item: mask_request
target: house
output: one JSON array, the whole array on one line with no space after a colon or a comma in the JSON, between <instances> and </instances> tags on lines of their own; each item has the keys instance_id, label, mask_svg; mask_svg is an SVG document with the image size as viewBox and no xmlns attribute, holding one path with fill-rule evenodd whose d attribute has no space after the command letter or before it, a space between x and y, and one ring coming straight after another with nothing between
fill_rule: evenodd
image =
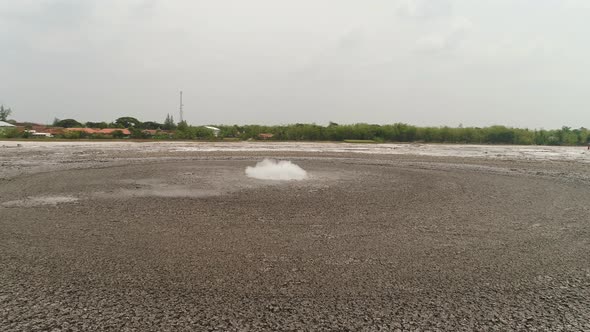
<instances>
[{"instance_id":1,"label":"house","mask_svg":"<svg viewBox=\"0 0 590 332\"><path fill-rule=\"evenodd\" d=\"M90 128L66 128L65 131L68 132L82 132L88 134L94 134L98 133L99 130Z\"/></svg>"},{"instance_id":2,"label":"house","mask_svg":"<svg viewBox=\"0 0 590 332\"><path fill-rule=\"evenodd\" d=\"M213 135L216 137L218 137L221 130L218 128L210 126L204 126L204 127L213 131Z\"/></svg>"},{"instance_id":3,"label":"house","mask_svg":"<svg viewBox=\"0 0 590 332\"><path fill-rule=\"evenodd\" d=\"M157 135L160 131L161 130L144 129L146 130L142 130L142 133L148 136L153 136Z\"/></svg>"},{"instance_id":4,"label":"house","mask_svg":"<svg viewBox=\"0 0 590 332\"><path fill-rule=\"evenodd\" d=\"M274 137L274 134L268 133L262 133L258 135L258 138L263 139L265 140L270 139Z\"/></svg>"},{"instance_id":5,"label":"house","mask_svg":"<svg viewBox=\"0 0 590 332\"><path fill-rule=\"evenodd\" d=\"M48 133L52 135L63 135L65 131L65 128L58 127L55 127L51 128L47 128L44 130L42 131Z\"/></svg>"},{"instance_id":6,"label":"house","mask_svg":"<svg viewBox=\"0 0 590 332\"><path fill-rule=\"evenodd\" d=\"M125 136L130 136L131 134L131 133L128 129L122 128L107 128L103 129L100 129L95 133L107 135L112 135L114 132L119 131Z\"/></svg>"},{"instance_id":7,"label":"house","mask_svg":"<svg viewBox=\"0 0 590 332\"><path fill-rule=\"evenodd\" d=\"M15 125L2 121L0 121L0 128L14 128L15 126Z\"/></svg>"},{"instance_id":8,"label":"house","mask_svg":"<svg viewBox=\"0 0 590 332\"><path fill-rule=\"evenodd\" d=\"M65 131L74 132L81 132L85 133L89 135L95 134L104 135L113 135L114 132L119 131L125 136L130 136L131 132L127 129L121 128L107 128L103 129L83 128L66 128Z\"/></svg>"},{"instance_id":9,"label":"house","mask_svg":"<svg viewBox=\"0 0 590 332\"><path fill-rule=\"evenodd\" d=\"M39 132L35 130L25 130L24 132L28 134L29 134L30 137L52 137L54 136L50 133L44 132Z\"/></svg>"},{"instance_id":10,"label":"house","mask_svg":"<svg viewBox=\"0 0 590 332\"><path fill-rule=\"evenodd\" d=\"M32 136L35 137L46 137L50 138L54 136L53 135L49 133L40 132L39 132L32 133Z\"/></svg>"},{"instance_id":11,"label":"house","mask_svg":"<svg viewBox=\"0 0 590 332\"><path fill-rule=\"evenodd\" d=\"M52 137L56 135L62 135L64 132L64 128L56 127L48 128L47 126L39 125L33 125L30 130L25 130L25 132L29 132L30 136L37 137Z\"/></svg>"}]
</instances>

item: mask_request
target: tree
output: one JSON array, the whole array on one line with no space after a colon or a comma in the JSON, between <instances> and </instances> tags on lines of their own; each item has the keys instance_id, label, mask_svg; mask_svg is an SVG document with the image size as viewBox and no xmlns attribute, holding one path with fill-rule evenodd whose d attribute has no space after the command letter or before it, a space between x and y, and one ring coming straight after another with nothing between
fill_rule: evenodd
<instances>
[{"instance_id":1,"label":"tree","mask_svg":"<svg viewBox=\"0 0 590 332\"><path fill-rule=\"evenodd\" d=\"M86 124L85 124L87 128L98 128L103 129L108 127L108 124L105 122L86 122Z\"/></svg>"},{"instance_id":2,"label":"tree","mask_svg":"<svg viewBox=\"0 0 590 332\"><path fill-rule=\"evenodd\" d=\"M131 117L120 117L122 118L118 118L115 122L115 124L123 128L137 128L141 126L141 122L135 118Z\"/></svg>"},{"instance_id":3,"label":"tree","mask_svg":"<svg viewBox=\"0 0 590 332\"><path fill-rule=\"evenodd\" d=\"M18 129L13 127L14 128L10 128L2 130L0 128L0 138L14 138L23 137L21 136L25 133L23 132L21 133Z\"/></svg>"},{"instance_id":4,"label":"tree","mask_svg":"<svg viewBox=\"0 0 590 332\"><path fill-rule=\"evenodd\" d=\"M162 129L167 130L172 130L176 129L176 125L174 122L173 116L172 116L169 114L167 114L167 116L162 127Z\"/></svg>"},{"instance_id":5,"label":"tree","mask_svg":"<svg viewBox=\"0 0 590 332\"><path fill-rule=\"evenodd\" d=\"M150 121L146 121L148 122L143 122L141 126L142 129L156 130L161 129L165 126L164 125L156 122Z\"/></svg>"},{"instance_id":6,"label":"tree","mask_svg":"<svg viewBox=\"0 0 590 332\"><path fill-rule=\"evenodd\" d=\"M120 139L125 137L124 133L122 133L124 132L120 130L116 130L112 132L113 139L114 138Z\"/></svg>"},{"instance_id":7,"label":"tree","mask_svg":"<svg viewBox=\"0 0 590 332\"><path fill-rule=\"evenodd\" d=\"M178 123L177 129L181 131L186 130L189 128L189 127L186 121L182 121Z\"/></svg>"},{"instance_id":8,"label":"tree","mask_svg":"<svg viewBox=\"0 0 590 332\"><path fill-rule=\"evenodd\" d=\"M5 108L4 105L0 105L0 121L6 121L9 115L10 116L12 113L12 112L11 108Z\"/></svg>"},{"instance_id":9,"label":"tree","mask_svg":"<svg viewBox=\"0 0 590 332\"><path fill-rule=\"evenodd\" d=\"M83 125L79 122L73 119L63 119L65 120L60 120L53 124L58 127L68 128L83 127Z\"/></svg>"},{"instance_id":10,"label":"tree","mask_svg":"<svg viewBox=\"0 0 590 332\"><path fill-rule=\"evenodd\" d=\"M129 130L131 134L130 136L131 138L140 139L144 139L148 137L143 131L142 129L136 128L130 128ZM119 131L114 131L117 132L121 132Z\"/></svg>"}]
</instances>

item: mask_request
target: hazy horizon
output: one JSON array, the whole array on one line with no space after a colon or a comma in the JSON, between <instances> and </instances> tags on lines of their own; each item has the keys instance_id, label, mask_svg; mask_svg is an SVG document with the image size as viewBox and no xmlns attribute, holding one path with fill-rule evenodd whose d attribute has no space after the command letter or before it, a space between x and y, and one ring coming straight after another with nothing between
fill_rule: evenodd
<instances>
[{"instance_id":1,"label":"hazy horizon","mask_svg":"<svg viewBox=\"0 0 590 332\"><path fill-rule=\"evenodd\" d=\"M304 0L293 2L270 0L169 1L159 0L7 0L0 3L0 71L3 79L0 83L0 103L12 108L16 120L49 123L55 118L73 118L79 121L113 121L120 116L132 116L144 121L163 121L169 112L178 122L179 90L184 91L185 119L192 124L230 124L355 123L386 124L400 122L421 126L478 126L502 125L531 128L589 127L590 49L586 35L590 28L590 2L582 0L498 0L493 2L466 0L375 0L362 3L350 0Z\"/></svg>"}]
</instances>

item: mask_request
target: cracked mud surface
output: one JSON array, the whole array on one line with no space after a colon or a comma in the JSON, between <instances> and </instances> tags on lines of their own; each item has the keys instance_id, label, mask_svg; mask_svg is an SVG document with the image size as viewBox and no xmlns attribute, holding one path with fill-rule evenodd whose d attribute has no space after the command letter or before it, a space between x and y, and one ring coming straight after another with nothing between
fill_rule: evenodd
<instances>
[{"instance_id":1,"label":"cracked mud surface","mask_svg":"<svg viewBox=\"0 0 590 332\"><path fill-rule=\"evenodd\" d=\"M588 165L580 162L507 159L284 151L189 151L114 149L100 147L73 149L0 149L0 326L2 331L474 331L536 330L541 331L590 331L590 172ZM266 156L291 160L309 172L309 180L290 182L270 182L246 178L244 170Z\"/></svg>"}]
</instances>

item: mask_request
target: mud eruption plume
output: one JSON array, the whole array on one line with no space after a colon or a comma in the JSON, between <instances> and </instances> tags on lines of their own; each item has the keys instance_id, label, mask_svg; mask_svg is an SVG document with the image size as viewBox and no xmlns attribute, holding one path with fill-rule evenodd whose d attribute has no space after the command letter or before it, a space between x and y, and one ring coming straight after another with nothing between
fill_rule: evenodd
<instances>
[{"instance_id":1,"label":"mud eruption plume","mask_svg":"<svg viewBox=\"0 0 590 332\"><path fill-rule=\"evenodd\" d=\"M289 161L278 161L271 159L265 159L257 164L255 167L247 167L245 172L248 177L265 180L279 180L283 181L296 180L303 180L308 177L307 172L299 166Z\"/></svg>"}]
</instances>

